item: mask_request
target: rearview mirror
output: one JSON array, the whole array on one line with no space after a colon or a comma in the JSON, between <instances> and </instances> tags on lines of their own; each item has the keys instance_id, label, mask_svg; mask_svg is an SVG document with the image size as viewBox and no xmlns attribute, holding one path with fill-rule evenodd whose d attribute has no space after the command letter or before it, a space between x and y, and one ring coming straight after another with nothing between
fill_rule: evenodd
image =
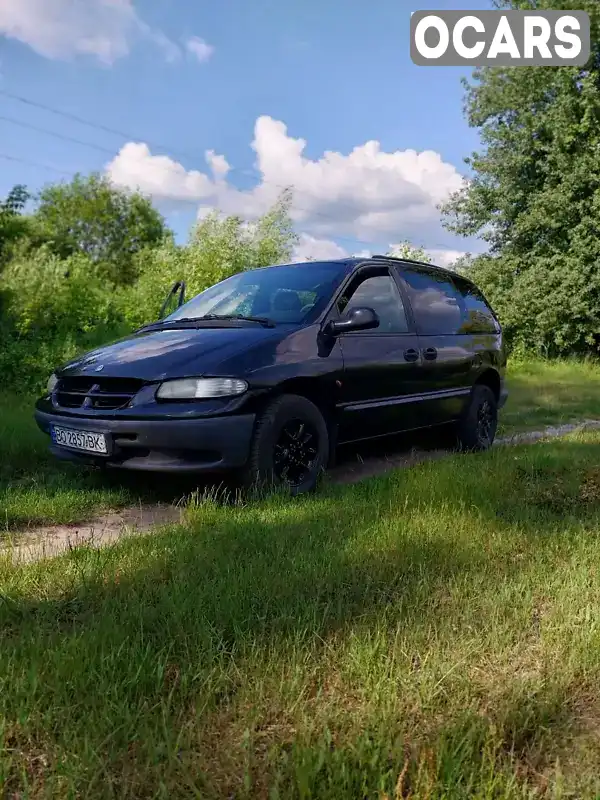
<instances>
[{"instance_id":1,"label":"rearview mirror","mask_svg":"<svg viewBox=\"0 0 600 800\"><path fill-rule=\"evenodd\" d=\"M184 281L176 281L173 285L166 298L160 310L159 319L163 318L173 296L179 292L177 307L178 309L184 303L186 286Z\"/></svg>"},{"instance_id":2,"label":"rearview mirror","mask_svg":"<svg viewBox=\"0 0 600 800\"><path fill-rule=\"evenodd\" d=\"M372 308L364 307L354 307L342 319L330 321L327 326L326 332L331 335L336 336L342 333L369 330L379 327L380 322L376 313Z\"/></svg>"}]
</instances>

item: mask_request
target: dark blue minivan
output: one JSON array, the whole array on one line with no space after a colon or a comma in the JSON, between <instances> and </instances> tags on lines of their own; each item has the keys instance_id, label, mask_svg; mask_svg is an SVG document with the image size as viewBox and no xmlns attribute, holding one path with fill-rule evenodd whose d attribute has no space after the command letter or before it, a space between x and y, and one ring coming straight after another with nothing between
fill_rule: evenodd
<instances>
[{"instance_id":1,"label":"dark blue minivan","mask_svg":"<svg viewBox=\"0 0 600 800\"><path fill-rule=\"evenodd\" d=\"M504 383L506 357L501 326L479 289L463 276L429 264L381 256L271 266L239 273L205 290L165 318L145 326L126 338L95 350L60 367L49 379L46 394L35 403L37 425L50 436L52 453L61 458L110 467L171 472L238 472L246 486L264 482L287 485L294 494L312 489L338 444L434 426L453 427L459 445L466 450L487 449L494 441L499 409L507 399Z\"/></svg>"}]
</instances>

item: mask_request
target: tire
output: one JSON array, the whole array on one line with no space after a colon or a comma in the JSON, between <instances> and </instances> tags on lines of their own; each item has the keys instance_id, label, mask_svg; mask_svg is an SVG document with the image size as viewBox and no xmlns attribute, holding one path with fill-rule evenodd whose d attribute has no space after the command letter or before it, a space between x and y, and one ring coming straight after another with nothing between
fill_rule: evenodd
<instances>
[{"instance_id":1,"label":"tire","mask_svg":"<svg viewBox=\"0 0 600 800\"><path fill-rule=\"evenodd\" d=\"M328 462L329 448L328 428L320 409L306 398L298 395L287 394L275 398L264 410L258 419L251 443L249 458L241 476L243 487L247 489L282 487L294 496L312 491L316 488L320 477Z\"/></svg>"},{"instance_id":2,"label":"tire","mask_svg":"<svg viewBox=\"0 0 600 800\"><path fill-rule=\"evenodd\" d=\"M487 385L475 385L472 391L470 401L457 426L457 438L459 449L465 451L484 451L491 447L495 438L498 421L498 402L493 392Z\"/></svg>"}]
</instances>

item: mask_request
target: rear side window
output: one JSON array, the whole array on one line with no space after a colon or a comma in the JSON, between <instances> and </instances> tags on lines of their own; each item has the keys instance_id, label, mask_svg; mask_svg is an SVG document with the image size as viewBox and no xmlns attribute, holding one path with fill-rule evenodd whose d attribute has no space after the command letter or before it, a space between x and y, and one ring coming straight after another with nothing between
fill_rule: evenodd
<instances>
[{"instance_id":1,"label":"rear side window","mask_svg":"<svg viewBox=\"0 0 600 800\"><path fill-rule=\"evenodd\" d=\"M468 334L496 333L498 330L498 325L490 308L485 301L482 294L475 286L459 278L455 278L455 282L462 295L465 308L465 316L460 332Z\"/></svg>"},{"instance_id":2,"label":"rear side window","mask_svg":"<svg viewBox=\"0 0 600 800\"><path fill-rule=\"evenodd\" d=\"M423 335L448 335L460 333L463 320L463 302L460 294L449 277L439 274L419 271L405 268L402 272L402 276L407 284L418 332Z\"/></svg>"}]
</instances>

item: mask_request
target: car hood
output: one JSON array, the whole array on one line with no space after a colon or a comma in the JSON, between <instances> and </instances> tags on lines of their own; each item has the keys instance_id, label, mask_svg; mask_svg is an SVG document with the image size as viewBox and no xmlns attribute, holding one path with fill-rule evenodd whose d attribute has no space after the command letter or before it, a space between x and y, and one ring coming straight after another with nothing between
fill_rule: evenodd
<instances>
[{"instance_id":1,"label":"car hood","mask_svg":"<svg viewBox=\"0 0 600 800\"><path fill-rule=\"evenodd\" d=\"M67 363L57 371L58 376L93 375L111 377L126 377L152 381L175 377L189 377L218 373L218 367L220 363L242 352L269 340L282 338L282 329L264 328L258 325L249 325L244 327L195 328L142 331L129 337L91 351Z\"/></svg>"}]
</instances>

